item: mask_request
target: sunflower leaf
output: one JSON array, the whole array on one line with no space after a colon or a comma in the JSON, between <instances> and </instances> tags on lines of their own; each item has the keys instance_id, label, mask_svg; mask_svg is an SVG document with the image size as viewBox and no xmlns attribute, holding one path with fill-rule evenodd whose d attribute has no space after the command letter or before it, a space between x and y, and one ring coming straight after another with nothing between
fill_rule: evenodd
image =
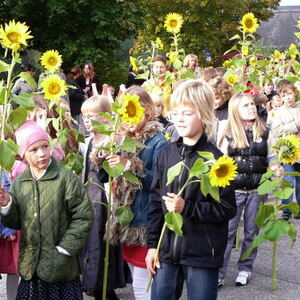
<instances>
[{"instance_id":1,"label":"sunflower leaf","mask_svg":"<svg viewBox=\"0 0 300 300\"><path fill-rule=\"evenodd\" d=\"M117 208L116 209L116 214L118 221L122 226L126 226L130 224L134 217L134 215L130 207L126 206L121 206Z\"/></svg>"},{"instance_id":2,"label":"sunflower leaf","mask_svg":"<svg viewBox=\"0 0 300 300\"><path fill-rule=\"evenodd\" d=\"M261 202L259 206L259 209L257 213L255 221L259 228L262 228L265 222L265 220L269 218L272 213L274 213L274 205L272 204L265 204Z\"/></svg>"},{"instance_id":3,"label":"sunflower leaf","mask_svg":"<svg viewBox=\"0 0 300 300\"><path fill-rule=\"evenodd\" d=\"M292 241L292 243L290 247L291 248L292 248L296 240L297 236L297 230L294 225L290 223L290 230L289 228L288 234L290 237Z\"/></svg>"},{"instance_id":4,"label":"sunflower leaf","mask_svg":"<svg viewBox=\"0 0 300 300\"><path fill-rule=\"evenodd\" d=\"M182 230L183 220L182 215L178 213L174 212L168 212L165 216L165 222L167 223L167 227L171 230L175 232L177 235L182 236L183 234Z\"/></svg>"},{"instance_id":5,"label":"sunflower leaf","mask_svg":"<svg viewBox=\"0 0 300 300\"><path fill-rule=\"evenodd\" d=\"M0 81L0 104L3 104L5 101L5 87L3 85L3 81Z\"/></svg>"},{"instance_id":6,"label":"sunflower leaf","mask_svg":"<svg viewBox=\"0 0 300 300\"><path fill-rule=\"evenodd\" d=\"M267 168L267 172L262 175L259 183L261 184L262 183L272 177L273 173L271 169L269 168Z\"/></svg>"},{"instance_id":7,"label":"sunflower leaf","mask_svg":"<svg viewBox=\"0 0 300 300\"><path fill-rule=\"evenodd\" d=\"M261 195L267 194L272 192L278 185L279 181L277 180L272 181L268 180L267 180L261 184L258 188L258 194Z\"/></svg>"},{"instance_id":8,"label":"sunflower leaf","mask_svg":"<svg viewBox=\"0 0 300 300\"><path fill-rule=\"evenodd\" d=\"M139 182L139 178L131 173L127 171L126 170L123 174L126 180L134 184L138 184Z\"/></svg>"},{"instance_id":9,"label":"sunflower leaf","mask_svg":"<svg viewBox=\"0 0 300 300\"><path fill-rule=\"evenodd\" d=\"M33 77L27 72L22 72L18 75L21 77L24 79L25 79L26 82L30 87L35 88L36 88L36 83Z\"/></svg>"},{"instance_id":10,"label":"sunflower leaf","mask_svg":"<svg viewBox=\"0 0 300 300\"><path fill-rule=\"evenodd\" d=\"M32 94L26 93L22 93L24 94L17 95L13 95L12 100L17 104L27 109L28 110L32 111L34 109L35 105L35 104L32 98Z\"/></svg>"},{"instance_id":11,"label":"sunflower leaf","mask_svg":"<svg viewBox=\"0 0 300 300\"><path fill-rule=\"evenodd\" d=\"M95 120L91 120L91 122L92 126L96 129L98 133L106 135L109 135L110 136L113 131L111 130L111 126L107 124L102 123Z\"/></svg>"},{"instance_id":12,"label":"sunflower leaf","mask_svg":"<svg viewBox=\"0 0 300 300\"><path fill-rule=\"evenodd\" d=\"M7 72L9 69L9 65L4 62L5 61L0 60L0 73L5 72Z\"/></svg>"},{"instance_id":13,"label":"sunflower leaf","mask_svg":"<svg viewBox=\"0 0 300 300\"><path fill-rule=\"evenodd\" d=\"M219 188L216 186L211 186L210 191L209 189L209 194L211 195L214 200L219 201L220 201Z\"/></svg>"},{"instance_id":14,"label":"sunflower leaf","mask_svg":"<svg viewBox=\"0 0 300 300\"><path fill-rule=\"evenodd\" d=\"M202 151L198 151L199 156L203 157L204 158L209 161L210 161L215 159L213 153L209 152Z\"/></svg>"},{"instance_id":15,"label":"sunflower leaf","mask_svg":"<svg viewBox=\"0 0 300 300\"><path fill-rule=\"evenodd\" d=\"M279 190L275 190L273 193L274 196L280 199L287 199L294 193L294 189L290 187L286 187L284 188Z\"/></svg>"},{"instance_id":16,"label":"sunflower leaf","mask_svg":"<svg viewBox=\"0 0 300 300\"><path fill-rule=\"evenodd\" d=\"M205 164L203 159L202 158L198 158L194 163L191 169L190 170L189 174L189 178L195 177L200 178L201 174L206 173L209 169L209 167Z\"/></svg>"},{"instance_id":17,"label":"sunflower leaf","mask_svg":"<svg viewBox=\"0 0 300 300\"><path fill-rule=\"evenodd\" d=\"M24 107L19 107L15 109L10 113L9 118L10 123L12 124L15 129L19 128L24 122L27 118L28 112Z\"/></svg>"},{"instance_id":18,"label":"sunflower leaf","mask_svg":"<svg viewBox=\"0 0 300 300\"><path fill-rule=\"evenodd\" d=\"M131 138L126 136L122 144L120 144L120 148L125 151L129 152L134 153L136 152L138 148L144 148L147 146Z\"/></svg>"},{"instance_id":19,"label":"sunflower leaf","mask_svg":"<svg viewBox=\"0 0 300 300\"><path fill-rule=\"evenodd\" d=\"M294 202L291 202L287 204L282 204L278 206L279 211L280 210L284 210L289 209L294 216L297 216L299 213L299 207L298 203Z\"/></svg>"},{"instance_id":20,"label":"sunflower leaf","mask_svg":"<svg viewBox=\"0 0 300 300\"><path fill-rule=\"evenodd\" d=\"M12 139L6 139L8 140L4 140L0 141L0 164L4 169L9 170L11 169L14 163L15 159L15 157L18 153L18 147Z\"/></svg>"},{"instance_id":21,"label":"sunflower leaf","mask_svg":"<svg viewBox=\"0 0 300 300\"><path fill-rule=\"evenodd\" d=\"M285 171L284 176L300 176L300 172L286 172Z\"/></svg>"},{"instance_id":22,"label":"sunflower leaf","mask_svg":"<svg viewBox=\"0 0 300 300\"><path fill-rule=\"evenodd\" d=\"M179 162L170 168L168 169L167 174L167 181L166 186L167 186L173 182L176 176L177 178L181 172L182 168L184 164L183 161L181 161Z\"/></svg>"},{"instance_id":23,"label":"sunflower leaf","mask_svg":"<svg viewBox=\"0 0 300 300\"><path fill-rule=\"evenodd\" d=\"M111 176L114 178L118 177L118 176L122 175L124 168L123 164L119 163L112 168L109 165L108 161L105 160L102 164L103 169Z\"/></svg>"}]
</instances>

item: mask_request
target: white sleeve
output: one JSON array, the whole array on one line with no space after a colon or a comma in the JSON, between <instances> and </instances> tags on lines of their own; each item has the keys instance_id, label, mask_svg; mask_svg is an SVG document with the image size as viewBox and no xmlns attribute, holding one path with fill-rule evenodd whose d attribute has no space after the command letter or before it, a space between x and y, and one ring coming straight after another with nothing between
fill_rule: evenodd
<instances>
[{"instance_id":1,"label":"white sleeve","mask_svg":"<svg viewBox=\"0 0 300 300\"><path fill-rule=\"evenodd\" d=\"M0 212L1 210L1 215L5 216L7 215L12 204L12 199L10 195L10 199L7 205L6 206L2 206Z\"/></svg>"}]
</instances>

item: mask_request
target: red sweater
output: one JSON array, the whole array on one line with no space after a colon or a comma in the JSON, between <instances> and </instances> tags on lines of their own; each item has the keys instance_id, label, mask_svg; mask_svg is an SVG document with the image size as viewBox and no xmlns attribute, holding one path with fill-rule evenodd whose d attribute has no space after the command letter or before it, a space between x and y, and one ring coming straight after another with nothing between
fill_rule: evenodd
<instances>
[{"instance_id":1,"label":"red sweater","mask_svg":"<svg viewBox=\"0 0 300 300\"><path fill-rule=\"evenodd\" d=\"M136 246L127 246L126 244L122 244L122 250L123 260L135 266L143 268L146 268L145 258L148 250L146 247Z\"/></svg>"}]
</instances>

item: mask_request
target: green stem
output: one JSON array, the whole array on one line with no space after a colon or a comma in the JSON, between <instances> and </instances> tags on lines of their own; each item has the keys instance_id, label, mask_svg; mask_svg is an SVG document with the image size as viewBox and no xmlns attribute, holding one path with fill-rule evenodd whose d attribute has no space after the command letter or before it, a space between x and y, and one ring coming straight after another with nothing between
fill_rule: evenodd
<instances>
[{"instance_id":1,"label":"green stem","mask_svg":"<svg viewBox=\"0 0 300 300\"><path fill-rule=\"evenodd\" d=\"M14 67L16 62L15 59L14 54L12 54L12 59L8 72L7 79L7 83L5 91L5 95L3 107L2 121L1 128L1 132L0 137L1 141L4 141L5 137L5 126L8 110L9 95L10 91L11 81L12 76ZM2 177L2 166L0 166L0 174ZM1 189L3 187L2 182L2 180L1 179L0 185Z\"/></svg>"},{"instance_id":2,"label":"green stem","mask_svg":"<svg viewBox=\"0 0 300 300\"><path fill-rule=\"evenodd\" d=\"M159 254L159 252L162 241L167 225L167 224L165 221L164 223L159 240L155 255L153 266L154 270L155 268L158 260ZM152 285L153 279L153 277L152 276L149 280L148 285L146 291L146 292L150 292L149 291Z\"/></svg>"},{"instance_id":3,"label":"green stem","mask_svg":"<svg viewBox=\"0 0 300 300\"><path fill-rule=\"evenodd\" d=\"M239 225L240 225L239 223L237 229L236 234L236 244L235 249L237 252L239 248L240 236L240 226Z\"/></svg>"},{"instance_id":4,"label":"green stem","mask_svg":"<svg viewBox=\"0 0 300 300\"><path fill-rule=\"evenodd\" d=\"M107 209L107 226L105 240L106 244L105 245L105 253L104 266L103 285L102 296L102 300L106 300L107 280L108 276L109 258L110 237L110 227L111 217L110 219L111 214L112 196L112 183L113 179L110 175L109 178L109 191Z\"/></svg>"},{"instance_id":5,"label":"green stem","mask_svg":"<svg viewBox=\"0 0 300 300\"><path fill-rule=\"evenodd\" d=\"M272 289L273 291L277 289L277 240L274 240L273 243L273 249L272 266Z\"/></svg>"},{"instance_id":6,"label":"green stem","mask_svg":"<svg viewBox=\"0 0 300 300\"><path fill-rule=\"evenodd\" d=\"M178 34L174 33L174 44L176 53L178 56L178 42L177 35Z\"/></svg>"}]
</instances>

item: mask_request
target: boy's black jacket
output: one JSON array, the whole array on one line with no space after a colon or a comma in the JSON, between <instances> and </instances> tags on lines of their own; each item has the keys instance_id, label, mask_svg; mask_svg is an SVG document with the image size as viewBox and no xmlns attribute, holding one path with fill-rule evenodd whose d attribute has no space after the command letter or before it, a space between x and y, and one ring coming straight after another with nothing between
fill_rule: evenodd
<instances>
[{"instance_id":1,"label":"boy's black jacket","mask_svg":"<svg viewBox=\"0 0 300 300\"><path fill-rule=\"evenodd\" d=\"M232 185L220 189L220 202L215 201L209 194L206 198L201 192L199 183L193 183L186 188L182 196L185 201L184 209L182 213L183 219L183 236L179 237L173 231L166 229L162 243L159 258L161 262L187 265L188 266L214 268L222 266L228 235L228 220L234 217L236 213L236 209L235 194ZM193 146L184 145L181 138L176 142L172 143L161 150L158 156L156 169L151 189L150 200L150 210L148 215L147 230L147 248L157 248L159 237L164 221L164 215L168 212L162 198L167 192L178 193L183 184L186 180L188 175L188 171L183 171L170 185L166 186L168 169L180 161L184 160L186 165L190 168L199 156L198 151L208 151L213 153L216 159L223 155L212 143L208 141L206 135L202 135L198 142Z\"/></svg>"}]
</instances>

